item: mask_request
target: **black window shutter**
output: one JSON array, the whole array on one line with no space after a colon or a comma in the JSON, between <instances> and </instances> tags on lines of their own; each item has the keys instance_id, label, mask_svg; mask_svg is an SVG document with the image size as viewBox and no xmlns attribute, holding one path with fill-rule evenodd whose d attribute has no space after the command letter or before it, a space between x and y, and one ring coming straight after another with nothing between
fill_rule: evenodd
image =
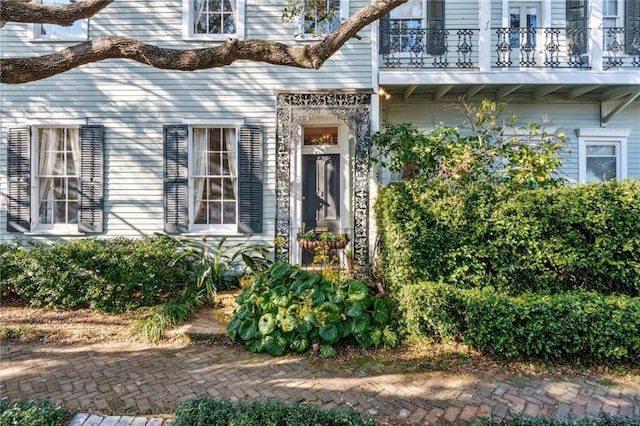
<instances>
[{"instance_id":1,"label":"black window shutter","mask_svg":"<svg viewBox=\"0 0 640 426\"><path fill-rule=\"evenodd\" d=\"M625 2L626 6L625 39L626 53L632 55L640 55L640 0L628 0Z\"/></svg>"},{"instance_id":2,"label":"black window shutter","mask_svg":"<svg viewBox=\"0 0 640 426\"><path fill-rule=\"evenodd\" d=\"M239 214L238 231L245 233L262 233L262 194L263 190L262 177L262 129L259 127L242 127L240 131L238 155L238 184Z\"/></svg>"},{"instance_id":3,"label":"black window shutter","mask_svg":"<svg viewBox=\"0 0 640 426\"><path fill-rule=\"evenodd\" d=\"M80 190L79 211L78 232L99 233L103 232L103 175L104 171L103 164L104 127L100 125L80 126Z\"/></svg>"},{"instance_id":4,"label":"black window shutter","mask_svg":"<svg viewBox=\"0 0 640 426\"><path fill-rule=\"evenodd\" d=\"M7 231L12 232L27 232L31 230L31 208L30 204L31 192L31 183L30 132L30 128L13 128L9 129L8 148L8 206Z\"/></svg>"},{"instance_id":5,"label":"black window shutter","mask_svg":"<svg viewBox=\"0 0 640 426\"><path fill-rule=\"evenodd\" d=\"M445 53L446 49L445 16L445 7L444 0L427 0L427 53L432 54L441 54Z\"/></svg>"},{"instance_id":6,"label":"black window shutter","mask_svg":"<svg viewBox=\"0 0 640 426\"><path fill-rule=\"evenodd\" d=\"M588 38L587 29L587 0L566 0L566 19L568 43L572 50L571 54L576 55L580 55L587 52L587 42Z\"/></svg>"},{"instance_id":7,"label":"black window shutter","mask_svg":"<svg viewBox=\"0 0 640 426\"><path fill-rule=\"evenodd\" d=\"M188 130L186 125L167 125L163 127L164 149L164 232L171 234L188 232L188 199L187 134Z\"/></svg>"},{"instance_id":8,"label":"black window shutter","mask_svg":"<svg viewBox=\"0 0 640 426\"><path fill-rule=\"evenodd\" d=\"M389 13L383 17L379 19L379 38L380 54L389 54L391 50L391 19Z\"/></svg>"}]
</instances>

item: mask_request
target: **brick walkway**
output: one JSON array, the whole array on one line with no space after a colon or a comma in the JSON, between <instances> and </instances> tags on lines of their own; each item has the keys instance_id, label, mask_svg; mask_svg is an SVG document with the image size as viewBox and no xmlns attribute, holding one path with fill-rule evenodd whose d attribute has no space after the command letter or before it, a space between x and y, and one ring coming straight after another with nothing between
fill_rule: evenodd
<instances>
[{"instance_id":1,"label":"brick walkway","mask_svg":"<svg viewBox=\"0 0 640 426\"><path fill-rule=\"evenodd\" d=\"M568 417L596 416L602 412L640 417L640 383L598 382L585 376L568 379L546 376L517 376L455 375L439 372L388 374L374 368L338 373L316 367L304 357L291 356L279 358L253 354L232 346L187 345L180 343L153 345L119 343L84 345L24 344L11 342L2 342L0 366L0 395L13 399L50 397L67 407L86 413L114 416L105 418L83 414L85 425L122 425L137 424L160 425L173 410L174 403L197 395L257 400L310 401L328 407L350 407L373 416L383 423L405 421L410 424L459 423L481 417L499 420L511 413ZM146 419L127 417L142 414L153 415Z\"/></svg>"}]
</instances>

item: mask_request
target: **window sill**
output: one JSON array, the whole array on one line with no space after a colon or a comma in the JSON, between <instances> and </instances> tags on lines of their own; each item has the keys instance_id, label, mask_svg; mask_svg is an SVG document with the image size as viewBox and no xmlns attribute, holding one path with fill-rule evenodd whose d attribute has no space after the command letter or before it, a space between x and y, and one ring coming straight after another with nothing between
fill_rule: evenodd
<instances>
[{"instance_id":1,"label":"window sill","mask_svg":"<svg viewBox=\"0 0 640 426\"><path fill-rule=\"evenodd\" d=\"M194 231L189 231L191 232L181 234L182 236L187 237L199 237L203 236L210 237L244 237L248 235L244 233L239 232L225 231L204 231L200 232Z\"/></svg>"},{"instance_id":2,"label":"window sill","mask_svg":"<svg viewBox=\"0 0 640 426\"><path fill-rule=\"evenodd\" d=\"M68 42L78 42L87 41L89 37L85 36L81 36L83 37L77 37L55 38L34 38L29 40L30 42L37 43L45 43Z\"/></svg>"},{"instance_id":3,"label":"window sill","mask_svg":"<svg viewBox=\"0 0 640 426\"><path fill-rule=\"evenodd\" d=\"M225 42L229 39L235 39L239 40L244 39L236 34L223 34L221 35L196 36L182 36L182 40L186 42Z\"/></svg>"}]
</instances>

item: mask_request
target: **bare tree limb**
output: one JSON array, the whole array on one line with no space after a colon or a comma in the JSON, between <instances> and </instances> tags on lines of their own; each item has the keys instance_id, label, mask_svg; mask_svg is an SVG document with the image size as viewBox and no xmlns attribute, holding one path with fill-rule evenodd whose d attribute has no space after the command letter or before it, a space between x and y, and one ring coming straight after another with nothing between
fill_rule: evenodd
<instances>
[{"instance_id":1,"label":"bare tree limb","mask_svg":"<svg viewBox=\"0 0 640 426\"><path fill-rule=\"evenodd\" d=\"M300 46L293 46L277 42L253 39L243 40L230 39L225 43L210 48L181 50L164 48L143 43L135 39L121 36L105 36L90 40L52 54L35 57L0 58L0 83L19 84L42 79L65 72L85 64L116 58L128 59L157 68L184 71L190 71L227 66L238 60L244 60L309 69L318 69L351 38L357 37L357 32L366 26L385 15L394 8L408 0L377 0L358 11L323 40L312 45Z\"/></svg>"},{"instance_id":2,"label":"bare tree limb","mask_svg":"<svg viewBox=\"0 0 640 426\"><path fill-rule=\"evenodd\" d=\"M95 15L115 0L85 0L80 2L54 6L36 3L31 3L31 0L2 0L0 3L0 19L3 23L10 22L28 23L53 24L64 26L71 26L76 21L80 19L86 19Z\"/></svg>"}]
</instances>

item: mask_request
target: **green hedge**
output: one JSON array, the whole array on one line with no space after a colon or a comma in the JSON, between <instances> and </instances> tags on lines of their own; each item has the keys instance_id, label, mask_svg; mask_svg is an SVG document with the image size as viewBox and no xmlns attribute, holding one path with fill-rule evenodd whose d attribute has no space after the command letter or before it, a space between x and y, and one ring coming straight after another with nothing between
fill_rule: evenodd
<instances>
[{"instance_id":1,"label":"green hedge","mask_svg":"<svg viewBox=\"0 0 640 426\"><path fill-rule=\"evenodd\" d=\"M56 243L49 246L37 244L30 247L0 246L0 258L3 262L2 291L5 295L14 294L33 306L70 308L87 307L106 312L121 312L138 307L154 305L165 296L181 289L188 278L182 265L170 265L177 252L177 243L166 237L159 236L142 239L81 239Z\"/></svg>"},{"instance_id":2,"label":"green hedge","mask_svg":"<svg viewBox=\"0 0 640 426\"><path fill-rule=\"evenodd\" d=\"M597 417L586 417L579 419L570 418L568 419L550 418L542 416L536 417L516 416L512 419L508 419L499 421L494 421L487 419L476 420L471 423L472 426L487 426L491 425L514 426L640 426L640 417L631 417L619 415L612 415L604 413Z\"/></svg>"},{"instance_id":3,"label":"green hedge","mask_svg":"<svg viewBox=\"0 0 640 426\"><path fill-rule=\"evenodd\" d=\"M288 404L276 401L260 402L234 402L224 399L213 399L206 397L198 397L176 404L175 413L176 417L175 426L268 426L375 426L374 420L368 419L353 411L331 409L326 410L314 405L301 405L297 403Z\"/></svg>"},{"instance_id":4,"label":"green hedge","mask_svg":"<svg viewBox=\"0 0 640 426\"><path fill-rule=\"evenodd\" d=\"M506 188L474 186L457 190L443 182L396 182L380 191L376 204L377 225L381 240L380 273L392 290L403 283L421 280L450 283L462 288L478 288L489 285L511 294L531 292L556 293L580 289L591 290L606 294L621 293L633 296L640 296L640 180L571 186L547 189L510 190Z\"/></svg>"},{"instance_id":5,"label":"green hedge","mask_svg":"<svg viewBox=\"0 0 640 426\"><path fill-rule=\"evenodd\" d=\"M528 294L513 296L497 293L492 289L462 289L442 283L422 282L404 286L397 294L398 308L403 314L402 320L410 334L435 336L443 339L462 338L468 344L482 351L504 357L531 357L554 360L561 359L596 361L616 361L621 360L640 361L640 297L633 298L623 295L603 295L594 292L578 291L552 295Z\"/></svg>"},{"instance_id":6,"label":"green hedge","mask_svg":"<svg viewBox=\"0 0 640 426\"><path fill-rule=\"evenodd\" d=\"M28 400L20 400L13 402L6 398L0 399L0 425L7 426L13 425L26 426L61 426L67 423L67 421L71 414L68 410L59 407L50 399L46 398L38 401Z\"/></svg>"}]
</instances>

